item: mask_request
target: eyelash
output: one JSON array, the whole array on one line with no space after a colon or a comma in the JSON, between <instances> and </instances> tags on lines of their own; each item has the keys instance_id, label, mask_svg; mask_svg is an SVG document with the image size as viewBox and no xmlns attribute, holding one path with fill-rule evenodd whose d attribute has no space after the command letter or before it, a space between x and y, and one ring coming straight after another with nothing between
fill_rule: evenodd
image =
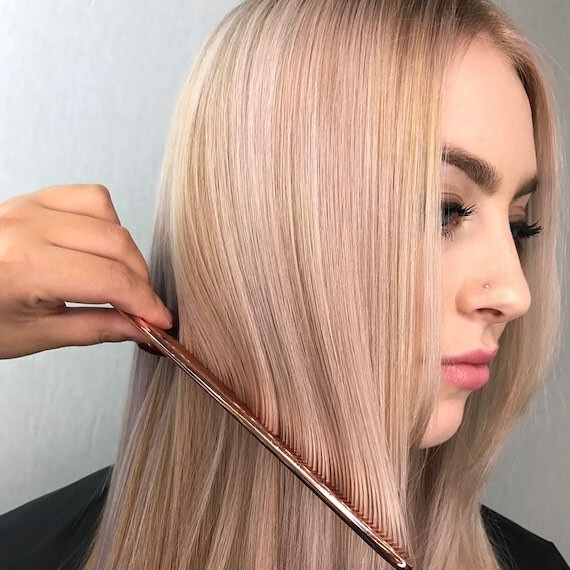
<instances>
[{"instance_id":1,"label":"eyelash","mask_svg":"<svg viewBox=\"0 0 570 570\"><path fill-rule=\"evenodd\" d=\"M522 240L532 237L538 234L542 231L542 226L535 227L538 222L529 225L524 222L510 223L511 230L517 232L514 238L515 244L518 252L521 253L523 249ZM467 206L454 202L442 202L442 215L449 215L455 214L462 218L467 218L477 212L474 205ZM454 230L449 230L445 229L448 224L442 224L442 236L447 239L452 239L454 235Z\"/></svg>"}]
</instances>

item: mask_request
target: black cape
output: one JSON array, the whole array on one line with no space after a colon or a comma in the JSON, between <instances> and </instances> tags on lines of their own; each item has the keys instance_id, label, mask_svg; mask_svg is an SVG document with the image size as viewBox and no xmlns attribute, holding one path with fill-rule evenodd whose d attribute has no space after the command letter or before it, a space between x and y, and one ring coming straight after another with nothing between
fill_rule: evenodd
<instances>
[{"instance_id":1,"label":"black cape","mask_svg":"<svg viewBox=\"0 0 570 570\"><path fill-rule=\"evenodd\" d=\"M89 538L93 535L106 499L112 468L111 464L71 484L35 499L0 516L0 570L77 570L82 556L86 550ZM570 570L554 543L544 539L481 504L481 511L488 534L494 547L507 550L512 560L504 570Z\"/></svg>"}]
</instances>

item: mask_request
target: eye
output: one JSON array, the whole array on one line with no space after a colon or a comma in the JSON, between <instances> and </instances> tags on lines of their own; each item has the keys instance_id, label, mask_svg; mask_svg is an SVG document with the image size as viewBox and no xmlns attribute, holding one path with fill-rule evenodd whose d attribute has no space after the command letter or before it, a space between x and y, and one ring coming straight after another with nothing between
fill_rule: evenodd
<instances>
[{"instance_id":1,"label":"eye","mask_svg":"<svg viewBox=\"0 0 570 570\"><path fill-rule=\"evenodd\" d=\"M465 204L456 202L442 202L442 236L446 239L453 239L454 233L461 222L461 218L467 218L473 215L477 211L474 205L465 206ZM522 240L538 235L542 231L542 227L537 226L538 222L528 225L524 219L510 224L517 250L520 254L523 250ZM452 223L449 218L459 220L459 222Z\"/></svg>"},{"instance_id":2,"label":"eye","mask_svg":"<svg viewBox=\"0 0 570 570\"><path fill-rule=\"evenodd\" d=\"M474 205L465 206L465 204L454 202L442 202L442 235L447 239L452 239L454 234L455 228L458 224L454 224L449 230L450 223L447 219L455 215L461 218L466 218L474 214L476 210Z\"/></svg>"},{"instance_id":3,"label":"eye","mask_svg":"<svg viewBox=\"0 0 570 570\"><path fill-rule=\"evenodd\" d=\"M542 230L542 226L537 226L538 222L536 222L533 224L529 225L524 221L519 221L511 224L511 229L515 231L517 235L514 235L515 243L519 252L523 250L521 240L529 238L539 234Z\"/></svg>"}]
</instances>

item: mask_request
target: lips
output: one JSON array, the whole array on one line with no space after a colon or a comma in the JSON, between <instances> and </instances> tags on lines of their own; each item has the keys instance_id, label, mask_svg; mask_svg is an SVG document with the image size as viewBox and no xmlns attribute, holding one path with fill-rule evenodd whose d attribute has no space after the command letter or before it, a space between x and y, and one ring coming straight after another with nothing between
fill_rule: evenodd
<instances>
[{"instance_id":1,"label":"lips","mask_svg":"<svg viewBox=\"0 0 570 570\"><path fill-rule=\"evenodd\" d=\"M478 364L458 363L456 364L442 364L441 368L444 380L453 385L460 388L470 390L476 390L481 388L489 381L489 368L487 364Z\"/></svg>"},{"instance_id":2,"label":"lips","mask_svg":"<svg viewBox=\"0 0 570 570\"><path fill-rule=\"evenodd\" d=\"M442 360L442 364L446 365L459 364L466 364L477 365L486 364L495 358L497 353L497 349L491 351L484 349L478 349L470 352L454 356L445 356Z\"/></svg>"}]
</instances>

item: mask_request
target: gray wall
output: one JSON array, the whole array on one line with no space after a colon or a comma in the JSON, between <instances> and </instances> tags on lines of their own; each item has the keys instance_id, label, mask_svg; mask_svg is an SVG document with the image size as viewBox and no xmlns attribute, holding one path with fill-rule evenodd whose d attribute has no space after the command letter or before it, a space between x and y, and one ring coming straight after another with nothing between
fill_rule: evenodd
<instances>
[{"instance_id":1,"label":"gray wall","mask_svg":"<svg viewBox=\"0 0 570 570\"><path fill-rule=\"evenodd\" d=\"M220 19L236 2L228 0L193 1L77 0L11 2L0 0L0 200L55 184L99 182L109 187L122 224L129 229L142 252L148 257L155 189L165 138L176 97L198 49ZM113 462L134 343L107 344L98 346L63 348L0 363L0 444L2 464L0 471L0 513L74 481ZM540 535L556 543L565 558L570 561L570 500L568 492L570 461L567 439L569 431L568 342L564 333L562 356L544 394L513 436L489 488L485 503ZM570 24L569 0L507 0L500 2L551 62L564 118L570 112L570 45L567 29Z\"/></svg>"}]
</instances>

